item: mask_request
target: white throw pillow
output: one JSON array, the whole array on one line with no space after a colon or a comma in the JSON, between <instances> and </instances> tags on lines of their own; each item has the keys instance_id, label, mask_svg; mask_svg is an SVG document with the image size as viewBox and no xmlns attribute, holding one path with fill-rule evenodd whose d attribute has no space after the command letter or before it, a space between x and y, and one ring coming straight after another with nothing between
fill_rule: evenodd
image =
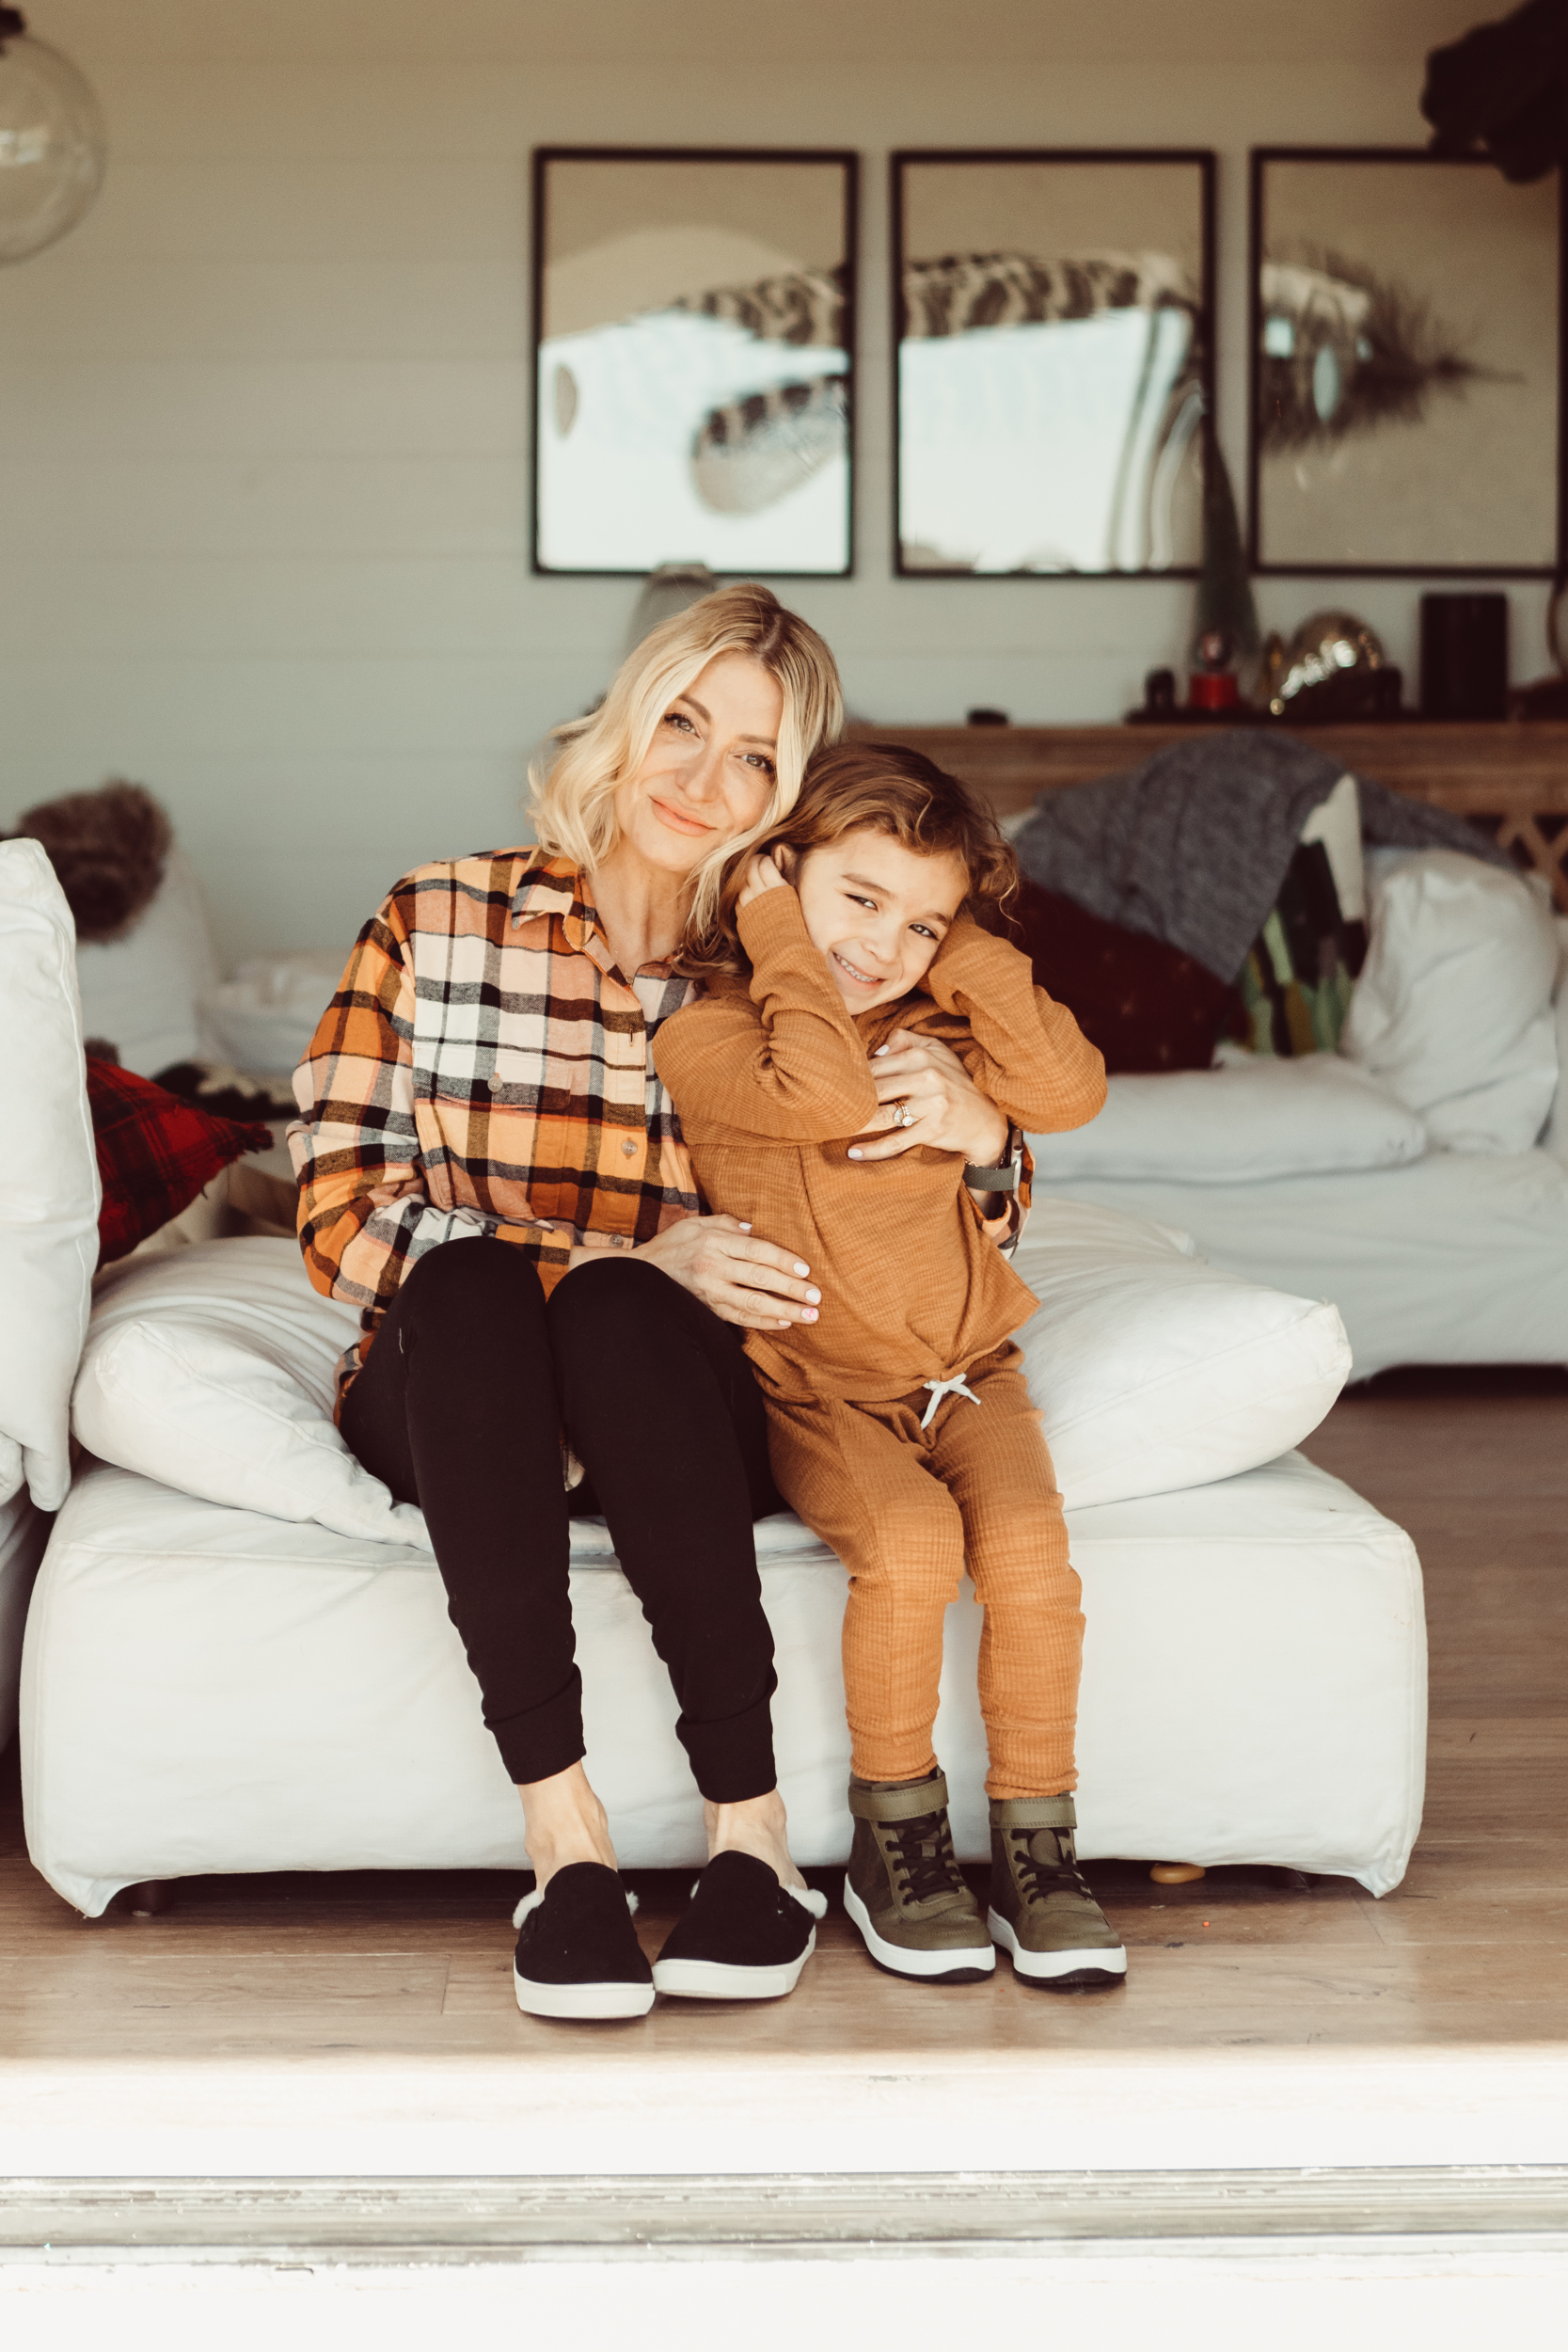
<instances>
[{"instance_id":1,"label":"white throw pillow","mask_svg":"<svg viewBox=\"0 0 1568 2352\"><path fill-rule=\"evenodd\" d=\"M72 1401L71 1419L76 1437L96 1455L201 1499L295 1521L314 1521L341 1534L431 1548L420 1512L394 1502L388 1489L361 1468L332 1423L335 1363L359 1331L357 1311L319 1295L309 1285L298 1249L287 1240L245 1239L204 1244L125 1263L100 1285Z\"/></svg>"},{"instance_id":2,"label":"white throw pillow","mask_svg":"<svg viewBox=\"0 0 1568 2352\"><path fill-rule=\"evenodd\" d=\"M1053 1202L1037 1210L1018 1263L1043 1303L1022 1337L1031 1382L1068 1501L1079 1504L1188 1486L1250 1468L1288 1449L1322 1419L1347 1375L1350 1354L1335 1310L1264 1291L1196 1261L1183 1236L1114 1212ZM101 1288L73 1402L75 1433L96 1455L206 1501L325 1525L340 1534L431 1548L421 1514L393 1500L356 1461L330 1422L333 1366L357 1327L356 1314L312 1291L293 1243L256 1238L196 1247L169 1258L129 1263ZM760 1524L760 1549L799 1551L809 1540L791 1515ZM574 1554L601 1557L610 1548L602 1521L574 1522Z\"/></svg>"},{"instance_id":3,"label":"white throw pillow","mask_svg":"<svg viewBox=\"0 0 1568 2352\"><path fill-rule=\"evenodd\" d=\"M178 849L171 850L160 888L122 941L80 944L76 951L85 1033L114 1043L123 1067L148 1077L198 1052L198 997L217 980L218 971L204 898L193 869Z\"/></svg>"},{"instance_id":4,"label":"white throw pillow","mask_svg":"<svg viewBox=\"0 0 1568 2352\"><path fill-rule=\"evenodd\" d=\"M217 1055L245 1074L289 1079L303 1059L322 1014L332 998L348 960L346 953L307 951L295 954L254 959L240 966L231 980L205 991L198 1010L204 1038L214 1045Z\"/></svg>"},{"instance_id":5,"label":"white throw pillow","mask_svg":"<svg viewBox=\"0 0 1568 2352\"><path fill-rule=\"evenodd\" d=\"M1112 1076L1104 1107L1089 1124L1066 1134L1029 1136L1041 1184L1089 1176L1215 1184L1401 1165L1420 1157L1427 1147L1421 1120L1368 1073L1336 1054L1321 1053L1291 1059L1238 1052L1213 1071Z\"/></svg>"},{"instance_id":6,"label":"white throw pillow","mask_svg":"<svg viewBox=\"0 0 1568 2352\"><path fill-rule=\"evenodd\" d=\"M0 1099L5 1110L5 1145L0 1156L0 1502L14 1495L26 1480L34 1503L47 1512L58 1508L69 1487L68 1403L87 1321L101 1195L93 1134L87 1096L71 914L41 845L24 838L0 843Z\"/></svg>"},{"instance_id":7,"label":"white throw pillow","mask_svg":"<svg viewBox=\"0 0 1568 2352\"><path fill-rule=\"evenodd\" d=\"M1559 971L1554 1004L1559 1067L1559 1078L1551 1114L1542 1138L1542 1147L1568 1164L1568 917L1559 916L1554 923L1560 945Z\"/></svg>"},{"instance_id":8,"label":"white throw pillow","mask_svg":"<svg viewBox=\"0 0 1568 2352\"><path fill-rule=\"evenodd\" d=\"M1343 1050L1420 1116L1433 1146L1465 1152L1513 1153L1533 1147L1551 1108L1558 1078L1558 1043L1551 1006L1559 949L1549 910L1524 879L1456 851L1383 851L1367 856L1372 938L1343 1035Z\"/></svg>"},{"instance_id":9,"label":"white throw pillow","mask_svg":"<svg viewBox=\"0 0 1568 2352\"><path fill-rule=\"evenodd\" d=\"M1293 1448L1323 1421L1350 1375L1351 1348L1335 1307L1270 1290L1207 1264L1185 1234L1121 1212L1050 1200L1035 1206L1013 1264L1041 1303L1019 1339L1064 1498L1078 1507L1199 1486L1262 1465Z\"/></svg>"}]
</instances>

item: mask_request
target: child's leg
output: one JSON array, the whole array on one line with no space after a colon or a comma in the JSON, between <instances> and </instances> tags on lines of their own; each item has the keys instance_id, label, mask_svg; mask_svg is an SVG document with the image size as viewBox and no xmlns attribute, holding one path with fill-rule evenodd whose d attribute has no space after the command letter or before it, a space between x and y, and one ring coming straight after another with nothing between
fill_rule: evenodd
<instances>
[{"instance_id":1,"label":"child's leg","mask_svg":"<svg viewBox=\"0 0 1568 2352\"><path fill-rule=\"evenodd\" d=\"M956 1395L943 1401L935 1424L934 1466L962 1515L970 1573L986 1613L979 1660L979 1693L990 1750L987 1794L997 1800L1060 1794L1076 1788L1074 1740L1084 1629L1078 1575L1071 1567L1062 1503L1037 1413L1030 1402L1018 1350L1009 1344L972 1369L967 1376L981 1404Z\"/></svg>"},{"instance_id":2,"label":"child's leg","mask_svg":"<svg viewBox=\"0 0 1568 2352\"><path fill-rule=\"evenodd\" d=\"M992 1863L989 1927L996 1941L1011 1954L1015 1976L1023 1982L1064 1993L1115 1986L1126 1978L1126 1953L1076 1865L1074 1738L1083 1632L1079 1581L1070 1565L1061 1502L1037 1419L1030 1405L1017 1348L1008 1346L967 1375L982 1404L951 1398L938 1416L940 1472L963 1512L971 1573L986 1613L980 1661L980 1695L989 1739Z\"/></svg>"},{"instance_id":3,"label":"child's leg","mask_svg":"<svg viewBox=\"0 0 1568 2352\"><path fill-rule=\"evenodd\" d=\"M768 1399L769 1444L775 1484L794 1510L843 1559L851 1579L843 1633L844 1676L855 1775L866 1781L912 1781L936 1770L932 1740L942 1664L944 1611L958 1590L964 1565L964 1528L958 1505L936 1475L917 1411L909 1401L854 1405L829 1399L801 1406Z\"/></svg>"}]
</instances>

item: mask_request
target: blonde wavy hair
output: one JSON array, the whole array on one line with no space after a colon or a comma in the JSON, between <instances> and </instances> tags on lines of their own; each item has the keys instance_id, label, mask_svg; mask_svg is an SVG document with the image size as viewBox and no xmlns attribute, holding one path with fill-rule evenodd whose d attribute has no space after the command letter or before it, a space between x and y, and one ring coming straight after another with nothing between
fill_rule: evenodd
<instances>
[{"instance_id":1,"label":"blonde wavy hair","mask_svg":"<svg viewBox=\"0 0 1568 2352\"><path fill-rule=\"evenodd\" d=\"M654 629L626 659L596 711L551 730L558 750L530 765L531 813L540 847L590 871L610 854L619 835L613 800L617 787L640 767L670 706L717 656L736 651L756 661L778 681L784 693L772 794L757 824L717 847L695 870L688 935L705 932L711 926L725 868L789 814L798 796L808 760L822 745L838 741L844 725L842 692L834 660L821 636L761 585L743 583L719 590Z\"/></svg>"}]
</instances>

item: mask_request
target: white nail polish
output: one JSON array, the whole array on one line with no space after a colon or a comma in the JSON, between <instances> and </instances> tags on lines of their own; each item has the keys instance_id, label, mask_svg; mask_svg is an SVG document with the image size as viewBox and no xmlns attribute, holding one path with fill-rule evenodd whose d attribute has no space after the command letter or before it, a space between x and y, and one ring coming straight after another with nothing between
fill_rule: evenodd
<instances>
[{"instance_id":1,"label":"white nail polish","mask_svg":"<svg viewBox=\"0 0 1568 2352\"><path fill-rule=\"evenodd\" d=\"M809 1265L802 1262L796 1262L794 1267L795 1274L799 1277L804 1277L809 1275Z\"/></svg>"},{"instance_id":2,"label":"white nail polish","mask_svg":"<svg viewBox=\"0 0 1568 2352\"><path fill-rule=\"evenodd\" d=\"M852 1160L861 1160L863 1155L862 1151L858 1148L850 1147L847 1156Z\"/></svg>"}]
</instances>

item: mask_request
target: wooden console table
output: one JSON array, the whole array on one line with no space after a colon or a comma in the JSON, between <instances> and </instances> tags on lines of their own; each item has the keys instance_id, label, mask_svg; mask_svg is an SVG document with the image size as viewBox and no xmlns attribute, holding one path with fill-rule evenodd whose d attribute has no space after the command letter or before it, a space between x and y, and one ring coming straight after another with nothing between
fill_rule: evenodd
<instances>
[{"instance_id":1,"label":"wooden console table","mask_svg":"<svg viewBox=\"0 0 1568 2352\"><path fill-rule=\"evenodd\" d=\"M1568 723L1413 723L1302 728L1299 738L1355 771L1392 788L1466 817L1508 851L1524 870L1537 870L1549 881L1559 911L1568 914ZM918 749L985 794L1000 817L1021 812L1043 790L1078 785L1132 768L1168 744L1227 730L1190 726L1122 725L1070 727L900 725L853 725L848 732L857 739L898 741Z\"/></svg>"}]
</instances>

